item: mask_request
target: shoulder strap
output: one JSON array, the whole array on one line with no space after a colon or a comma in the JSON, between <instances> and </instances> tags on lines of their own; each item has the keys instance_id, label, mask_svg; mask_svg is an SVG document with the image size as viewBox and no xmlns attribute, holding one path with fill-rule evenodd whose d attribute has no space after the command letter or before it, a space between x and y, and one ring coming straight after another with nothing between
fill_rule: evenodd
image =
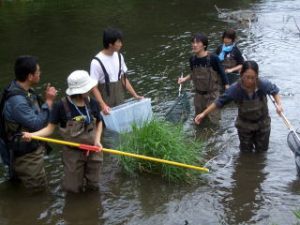
<instances>
[{"instance_id":1,"label":"shoulder strap","mask_svg":"<svg viewBox=\"0 0 300 225\"><path fill-rule=\"evenodd\" d=\"M105 83L107 95L110 96L109 84L110 82L109 76L106 69L105 68L102 62L98 57L94 57L93 59L97 60L99 63L103 71L105 78ZM120 74L120 71L119 72Z\"/></svg>"},{"instance_id":2,"label":"shoulder strap","mask_svg":"<svg viewBox=\"0 0 300 225\"><path fill-rule=\"evenodd\" d=\"M119 66L118 79L119 81L121 78L121 54L122 53L118 52Z\"/></svg>"},{"instance_id":3,"label":"shoulder strap","mask_svg":"<svg viewBox=\"0 0 300 225\"><path fill-rule=\"evenodd\" d=\"M36 100L39 106L40 108L44 102L43 98L33 90L31 88L29 91L31 94L36 96Z\"/></svg>"},{"instance_id":4,"label":"shoulder strap","mask_svg":"<svg viewBox=\"0 0 300 225\"><path fill-rule=\"evenodd\" d=\"M207 57L207 67L211 67L211 59L212 55L209 51Z\"/></svg>"},{"instance_id":5,"label":"shoulder strap","mask_svg":"<svg viewBox=\"0 0 300 225\"><path fill-rule=\"evenodd\" d=\"M71 120L72 118L71 112L68 102L67 97L63 97L62 99L61 97L61 100L63 104L64 109L67 117L67 120Z\"/></svg>"},{"instance_id":6,"label":"shoulder strap","mask_svg":"<svg viewBox=\"0 0 300 225\"><path fill-rule=\"evenodd\" d=\"M25 92L19 89L15 89L9 90L12 83L11 83L2 91L1 95L0 106L0 137L5 141L7 141L7 137L5 127L5 121L3 113L4 109L5 102L11 97L18 95L21 95L26 97L26 98L30 103L31 105L31 101L28 98ZM20 123L17 130L21 130L21 126Z\"/></svg>"},{"instance_id":7,"label":"shoulder strap","mask_svg":"<svg viewBox=\"0 0 300 225\"><path fill-rule=\"evenodd\" d=\"M91 114L91 104L90 97L86 97L84 98L85 104L86 106L90 114Z\"/></svg>"}]
</instances>

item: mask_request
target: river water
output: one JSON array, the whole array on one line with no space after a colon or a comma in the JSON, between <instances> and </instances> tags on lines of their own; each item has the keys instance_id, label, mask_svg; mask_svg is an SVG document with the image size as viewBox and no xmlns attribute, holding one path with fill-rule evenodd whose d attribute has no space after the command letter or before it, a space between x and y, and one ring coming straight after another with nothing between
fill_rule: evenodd
<instances>
[{"instance_id":1,"label":"river water","mask_svg":"<svg viewBox=\"0 0 300 225\"><path fill-rule=\"evenodd\" d=\"M226 27L234 27L239 35L238 45L246 58L256 60L260 66L260 76L270 79L280 87L285 114L295 127L299 127L299 118L298 101L300 95L299 86L300 35L296 23L300 25L300 0L222 1L197 0L145 1L99 1L59 0L53 1L0 1L0 86L3 87L13 76L13 62L19 54L31 54L39 57L42 71L42 83L50 82L58 87L62 96L66 86L66 76L75 69L88 69L90 60L101 48L102 29L109 25L120 27L125 33L125 43L123 51L129 70L130 78L137 91L152 99L153 110L159 115L163 115L167 106L176 98L178 87L176 81L182 70L188 72L188 59L191 53L190 34L201 31L209 35L209 49L213 51L219 43L221 34ZM289 131L276 113L273 104L269 103L272 125L269 151L265 154L239 154L237 134L233 124L237 112L234 106L225 107L222 113L222 120L220 129L207 138L208 166L212 172L205 175L199 175L202 182L195 185L181 184L169 184L157 177L147 176L130 177L124 174L119 166L107 155L103 168L100 194L90 193L78 195L65 195L60 189L60 179L62 175L62 166L58 146L47 158L47 169L49 181L49 191L45 194L29 194L6 182L4 169L1 167L0 188L0 224L11 225L54 224L58 225L131 224L197 225L202 224L296 224L297 220L293 212L300 209L300 184L297 174L293 156L287 145L286 138ZM256 13L258 20L247 25L219 19L213 4L221 8L226 8L230 10L251 9ZM185 126L188 134L192 137L196 132L192 124L192 115ZM189 91L189 85L184 85L184 89Z\"/></svg>"}]
</instances>

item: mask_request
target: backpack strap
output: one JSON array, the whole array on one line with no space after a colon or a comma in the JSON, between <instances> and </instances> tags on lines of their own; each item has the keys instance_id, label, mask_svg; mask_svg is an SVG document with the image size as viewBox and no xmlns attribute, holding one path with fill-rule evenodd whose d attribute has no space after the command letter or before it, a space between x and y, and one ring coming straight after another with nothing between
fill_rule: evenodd
<instances>
[{"instance_id":1,"label":"backpack strap","mask_svg":"<svg viewBox=\"0 0 300 225\"><path fill-rule=\"evenodd\" d=\"M1 94L0 107L0 120L1 118L0 125L0 136L6 143L8 140L7 133L5 128L4 109L5 104L8 99L14 96L20 95L25 97L29 104L31 105L33 104L31 100L28 96L26 92L20 89L15 88L15 89L10 90L10 88L12 84L12 81L8 86L7 85ZM22 125L20 124L18 124L17 133L21 131L22 127Z\"/></svg>"},{"instance_id":2,"label":"backpack strap","mask_svg":"<svg viewBox=\"0 0 300 225\"><path fill-rule=\"evenodd\" d=\"M106 69L105 68L102 62L98 57L94 57L93 59L97 60L99 63L103 71L105 79L105 83L107 95L110 96L110 90L109 85L110 81L109 76ZM120 74L120 71L119 72Z\"/></svg>"},{"instance_id":3,"label":"backpack strap","mask_svg":"<svg viewBox=\"0 0 300 225\"><path fill-rule=\"evenodd\" d=\"M65 111L66 115L68 121L72 119L71 111L68 103L67 97L62 97L64 98L61 98L62 103Z\"/></svg>"},{"instance_id":4,"label":"backpack strap","mask_svg":"<svg viewBox=\"0 0 300 225\"><path fill-rule=\"evenodd\" d=\"M207 58L207 63L206 67L211 67L211 59L212 55L209 51L208 53Z\"/></svg>"},{"instance_id":5,"label":"backpack strap","mask_svg":"<svg viewBox=\"0 0 300 225\"><path fill-rule=\"evenodd\" d=\"M91 106L90 102L91 104L90 97L86 97L84 98L85 104L88 110L87 109L87 113L91 114L90 115L90 117L94 117L92 114Z\"/></svg>"}]
</instances>

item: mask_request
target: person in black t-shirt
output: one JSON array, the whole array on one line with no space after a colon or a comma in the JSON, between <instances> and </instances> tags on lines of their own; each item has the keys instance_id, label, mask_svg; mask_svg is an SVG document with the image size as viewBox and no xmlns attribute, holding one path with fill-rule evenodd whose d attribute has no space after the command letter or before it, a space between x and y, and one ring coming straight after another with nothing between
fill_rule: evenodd
<instances>
[{"instance_id":1,"label":"person in black t-shirt","mask_svg":"<svg viewBox=\"0 0 300 225\"><path fill-rule=\"evenodd\" d=\"M194 85L195 91L194 102L196 115L203 111L206 107L212 103L219 95L221 90L228 87L228 80L220 61L216 55L211 53L207 51L208 44L208 40L206 36L201 33L196 33L192 38L192 50L194 54L190 59L191 74L184 77L178 79L178 84L181 84L189 80L192 80ZM220 118L220 114L217 112L214 114L210 114L209 119L213 124L217 124Z\"/></svg>"},{"instance_id":2,"label":"person in black t-shirt","mask_svg":"<svg viewBox=\"0 0 300 225\"><path fill-rule=\"evenodd\" d=\"M102 130L102 119L99 105L96 100L89 97L89 92L97 85L97 81L92 79L86 71L82 70L77 70L70 74L67 80L68 82L68 88L66 92L67 95L54 105L50 117L50 121L47 127L36 132L32 133L24 132L23 137L26 140L31 140L32 135L45 137L51 135L58 124L59 130L63 138L68 141L91 145L99 146L100 150L102 147L100 141ZM88 189L97 190L99 185L100 169L103 159L102 152L83 151L79 149L71 147L65 147L62 153L64 167L63 190L76 193Z\"/></svg>"}]
</instances>

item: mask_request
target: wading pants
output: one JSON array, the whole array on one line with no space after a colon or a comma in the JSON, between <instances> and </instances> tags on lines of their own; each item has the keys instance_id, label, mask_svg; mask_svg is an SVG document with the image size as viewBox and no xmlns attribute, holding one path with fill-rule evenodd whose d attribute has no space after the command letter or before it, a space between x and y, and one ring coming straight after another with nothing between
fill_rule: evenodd
<instances>
[{"instance_id":1,"label":"wading pants","mask_svg":"<svg viewBox=\"0 0 300 225\"><path fill-rule=\"evenodd\" d=\"M109 83L109 96L107 95L106 86L105 84L99 84L98 87L101 93L103 99L108 106L113 107L121 104L124 102L125 94L124 88L122 84L121 80L117 81L119 82Z\"/></svg>"},{"instance_id":2,"label":"wading pants","mask_svg":"<svg viewBox=\"0 0 300 225\"><path fill-rule=\"evenodd\" d=\"M85 191L85 189L98 190L99 186L100 174L101 166L103 159L103 152L90 152L87 156L87 152L81 150L68 148L66 147L63 151L62 156L64 167L63 190L77 193L81 191Z\"/></svg>"},{"instance_id":3,"label":"wading pants","mask_svg":"<svg viewBox=\"0 0 300 225\"><path fill-rule=\"evenodd\" d=\"M13 169L16 177L21 180L21 181L26 188L39 189L45 187L46 187L47 183L46 175L44 167L44 152L45 150L43 146L39 146L38 149L32 152L19 157L16 157L13 164Z\"/></svg>"},{"instance_id":4,"label":"wading pants","mask_svg":"<svg viewBox=\"0 0 300 225\"><path fill-rule=\"evenodd\" d=\"M238 134L240 142L240 150L243 152L250 152L254 151L259 152L267 151L268 149L269 144L270 130L271 132L270 126L268 126L254 131L248 130L238 129Z\"/></svg>"},{"instance_id":5,"label":"wading pants","mask_svg":"<svg viewBox=\"0 0 300 225\"><path fill-rule=\"evenodd\" d=\"M214 102L214 101L219 95L219 91L216 91L211 93L205 94L200 94L196 92L194 98L195 113L196 115L204 111L210 104ZM210 122L217 125L221 117L221 114L219 109L216 109L215 111L209 114L208 115L206 121Z\"/></svg>"}]
</instances>

